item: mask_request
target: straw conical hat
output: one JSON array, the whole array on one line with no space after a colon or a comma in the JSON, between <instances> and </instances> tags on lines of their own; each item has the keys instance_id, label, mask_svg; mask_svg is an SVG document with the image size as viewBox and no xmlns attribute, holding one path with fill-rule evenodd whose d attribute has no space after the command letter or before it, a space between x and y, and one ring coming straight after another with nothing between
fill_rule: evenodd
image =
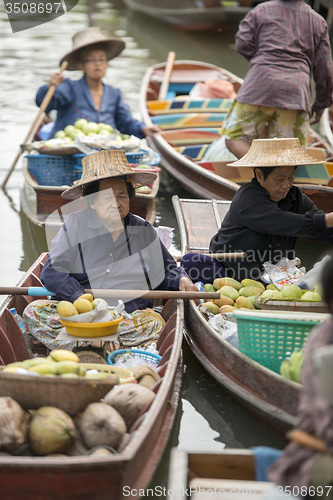
<instances>
[{"instance_id":1,"label":"straw conical hat","mask_svg":"<svg viewBox=\"0 0 333 500\"><path fill-rule=\"evenodd\" d=\"M313 157L302 149L301 145L298 138L275 138L271 139L254 139L249 150L241 159L227 165L229 166L240 167L269 167L288 166L309 165L322 164L323 162Z\"/></svg>"},{"instance_id":2,"label":"straw conical hat","mask_svg":"<svg viewBox=\"0 0 333 500\"><path fill-rule=\"evenodd\" d=\"M83 49L92 49L102 47L106 52L109 60L114 58L120 54L125 47L124 41L118 38L107 38L101 31L99 27L90 27L81 31L80 31L73 35L72 39L73 43L73 49L60 60L60 67L64 60L68 62L67 70L72 71L79 69L80 58L80 54Z\"/></svg>"},{"instance_id":3,"label":"straw conical hat","mask_svg":"<svg viewBox=\"0 0 333 500\"><path fill-rule=\"evenodd\" d=\"M72 187L62 193L62 198L69 200L73 200L82 196L83 191L83 187L95 181L105 179L120 177L124 177L136 188L152 183L157 177L155 173L145 172L137 172L132 168L128 162L124 151L114 150L105 150L90 154L82 159L82 164L83 170L81 179Z\"/></svg>"}]
</instances>

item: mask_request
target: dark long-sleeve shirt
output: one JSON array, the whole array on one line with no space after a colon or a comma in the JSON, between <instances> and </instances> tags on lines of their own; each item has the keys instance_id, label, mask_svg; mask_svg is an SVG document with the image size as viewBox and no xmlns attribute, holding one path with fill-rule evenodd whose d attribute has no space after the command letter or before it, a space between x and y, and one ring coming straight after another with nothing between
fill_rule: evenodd
<instances>
[{"instance_id":1,"label":"dark long-sleeve shirt","mask_svg":"<svg viewBox=\"0 0 333 500\"><path fill-rule=\"evenodd\" d=\"M95 107L93 99L85 78L76 81L67 79L58 86L46 110L46 114L53 110L57 110L57 117L53 128L50 137L53 137L56 132L63 129L69 124L73 125L76 120L83 117L89 121L106 123L117 129L122 133L136 136L140 138L144 137L142 130L144 124L133 118L131 114L129 106L123 101L121 90L110 85L103 84L103 95L99 111ZM40 107L40 105L48 90L48 85L44 85L37 90L36 103Z\"/></svg>"},{"instance_id":2,"label":"dark long-sleeve shirt","mask_svg":"<svg viewBox=\"0 0 333 500\"><path fill-rule=\"evenodd\" d=\"M123 289L148 291L149 289L178 290L180 277L187 276L185 271L182 267L178 267L175 261L159 238L154 228L145 220L130 213L126 216L124 230L118 238L114 241L111 234L100 221L93 209L89 208L71 214L67 217L64 225L57 234L52 243L51 249L41 274L42 282L48 289L56 294L55 300L68 300L72 302L84 293L84 289ZM125 303L127 312L152 306L154 301L137 297L133 301L119 296ZM108 300L110 304L117 304L117 300ZM94 296L98 297L98 291Z\"/></svg>"},{"instance_id":3,"label":"dark long-sleeve shirt","mask_svg":"<svg viewBox=\"0 0 333 500\"><path fill-rule=\"evenodd\" d=\"M287 1L273 0L260 4L251 10L240 23L236 38L236 50L251 63L243 84L237 95L237 100L242 103L287 109L303 110L310 113L312 109L315 113L322 114L325 108L332 104L333 80L332 57L327 24L323 17L318 14L302 0L293 0ZM311 81L312 75L315 81L316 91L315 101L311 107L312 96Z\"/></svg>"},{"instance_id":4,"label":"dark long-sleeve shirt","mask_svg":"<svg viewBox=\"0 0 333 500\"><path fill-rule=\"evenodd\" d=\"M303 236L324 241L333 244L333 228L327 229L324 213L318 209L312 201L297 186L292 186L286 197L278 202L271 201L267 191L253 178L250 183L242 186L237 192L219 230L211 240L209 249L211 253L224 252L245 251L248 257L243 261L225 261L224 265L227 271L227 275L239 279L249 278L258 279L263 271L263 262L270 261L275 263L284 257L292 258L297 236Z\"/></svg>"}]
</instances>

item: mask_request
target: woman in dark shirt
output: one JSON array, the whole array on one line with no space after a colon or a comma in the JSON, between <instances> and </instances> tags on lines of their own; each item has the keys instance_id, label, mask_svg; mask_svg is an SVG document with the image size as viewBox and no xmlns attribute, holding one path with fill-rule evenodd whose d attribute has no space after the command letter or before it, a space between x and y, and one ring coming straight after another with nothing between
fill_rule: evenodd
<instances>
[{"instance_id":1,"label":"woman in dark shirt","mask_svg":"<svg viewBox=\"0 0 333 500\"><path fill-rule=\"evenodd\" d=\"M244 251L247 255L246 259L241 261L229 260L222 263L209 257L190 253L182 258L181 263L192 280L210 283L217 277L229 276L239 280L246 278L259 279L263 271L263 263L267 261L275 263L284 257L294 258L293 253L298 235L333 243L333 213L326 214L319 210L311 200L297 187L293 186L295 169L298 165L321 164L303 151L297 138L293 139L262 139L254 140L248 153L231 166L254 168L254 177L251 182L241 187L237 192L219 230L211 240L209 249L211 253Z\"/></svg>"}]
</instances>

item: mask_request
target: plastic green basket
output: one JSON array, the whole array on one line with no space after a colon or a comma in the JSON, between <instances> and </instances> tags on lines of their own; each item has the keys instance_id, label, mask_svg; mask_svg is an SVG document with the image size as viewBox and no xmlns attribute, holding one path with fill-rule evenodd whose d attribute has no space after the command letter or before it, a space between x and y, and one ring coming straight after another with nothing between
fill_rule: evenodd
<instances>
[{"instance_id":1,"label":"plastic green basket","mask_svg":"<svg viewBox=\"0 0 333 500\"><path fill-rule=\"evenodd\" d=\"M240 311L236 311L232 314L237 318L237 324L239 344L240 351L258 363L275 372L279 373L281 362L292 353L295 348L302 348L312 328L321 322L327 320L330 315L322 313L306 313L292 312L288 313L259 311L254 312Z\"/></svg>"}]
</instances>

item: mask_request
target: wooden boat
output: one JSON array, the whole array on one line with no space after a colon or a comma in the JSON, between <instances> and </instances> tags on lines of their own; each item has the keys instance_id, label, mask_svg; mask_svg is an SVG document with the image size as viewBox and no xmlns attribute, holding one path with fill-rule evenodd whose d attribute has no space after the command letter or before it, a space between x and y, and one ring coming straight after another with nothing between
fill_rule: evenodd
<instances>
[{"instance_id":1,"label":"wooden boat","mask_svg":"<svg viewBox=\"0 0 333 500\"><path fill-rule=\"evenodd\" d=\"M89 455L74 457L0 456L0 479L2 496L8 500L56 500L60 498L64 500L84 499L91 500L105 500L127 498L137 498L136 494L130 494L133 490L147 487L160 460L170 434L179 403L183 366L181 346L183 322L182 301L167 301L161 313L167 322L158 342L158 350L162 357L159 363L161 382L156 388L156 396L150 408L135 422L130 430L130 438L116 454L105 457ZM6 298L0 308L0 363L4 364L25 359L29 357L23 336L9 309L14 306L21 315L26 305L35 298L24 295L14 295ZM22 287L41 286L40 273L47 254L42 254L17 285Z\"/></svg>"},{"instance_id":2,"label":"wooden boat","mask_svg":"<svg viewBox=\"0 0 333 500\"><path fill-rule=\"evenodd\" d=\"M192 300L185 303L185 322L186 328L185 335L188 345L198 360L212 377L222 386L240 403L255 414L264 419L266 423L278 431L283 432L294 425L300 390L300 385L286 379L249 358L222 338L209 324ZM207 253L210 239L217 231L230 205L229 201L213 200L198 200L180 199L174 195L173 202L180 233L182 254L192 251L202 253Z\"/></svg>"},{"instance_id":3,"label":"wooden boat","mask_svg":"<svg viewBox=\"0 0 333 500\"><path fill-rule=\"evenodd\" d=\"M194 0L183 0L180 2L177 0L166 1L160 0L123 0L126 6L134 12L139 12L181 29L194 31L205 30L220 26L225 22L232 23L237 23L260 1L244 0L233 1L235 0L221 2L217 0L203 0L201 3Z\"/></svg>"},{"instance_id":4,"label":"wooden boat","mask_svg":"<svg viewBox=\"0 0 333 500\"><path fill-rule=\"evenodd\" d=\"M161 154L163 167L187 189L196 196L207 199L207 198L231 200L241 184L249 181L252 176L252 170L247 168L226 167L230 161L208 161L204 159L205 152L213 140L220 138L219 130L232 103L232 99L206 99L192 98L188 95L195 83L223 79L232 83L236 93L242 84L243 80L223 69L210 64L194 61L175 61L170 78L169 89L166 100L159 101L158 96L166 67L165 63L154 65L147 70L141 86L140 103L141 116L146 125L157 124L163 131L149 139L150 145ZM310 136L308 152L322 158L324 162L322 166L309 166L299 167L296 172L295 183L325 212L333 212L333 187L327 185L333 173L333 163L324 159L333 156L333 150L313 129Z\"/></svg>"},{"instance_id":5,"label":"wooden boat","mask_svg":"<svg viewBox=\"0 0 333 500\"><path fill-rule=\"evenodd\" d=\"M239 500L245 496L258 500L271 488L272 483L255 481L255 462L253 452L249 450L231 449L215 452L188 452L184 450L173 448L171 454L167 490L169 494L168 500L185 500L191 491L191 498L198 500L205 500L220 495L228 499Z\"/></svg>"},{"instance_id":6,"label":"wooden boat","mask_svg":"<svg viewBox=\"0 0 333 500\"><path fill-rule=\"evenodd\" d=\"M63 223L63 218L59 209L64 206L69 202L61 197L62 193L66 188L65 184L71 184L75 177L75 166L67 167L66 176L67 182L59 182L59 185L49 185L40 183L30 170L26 158L25 158L22 166L24 181L21 193L21 209L32 223L38 226L47 227L49 238L52 239ZM156 216L156 198L159 187L159 175L157 172L157 178L151 187L150 192L146 193L138 191L135 196L130 202L130 210L131 212L144 218L153 224ZM85 207L85 203L83 199L76 203L76 210ZM52 172L52 166L50 166L50 172ZM50 175L45 176L48 179Z\"/></svg>"}]
</instances>

